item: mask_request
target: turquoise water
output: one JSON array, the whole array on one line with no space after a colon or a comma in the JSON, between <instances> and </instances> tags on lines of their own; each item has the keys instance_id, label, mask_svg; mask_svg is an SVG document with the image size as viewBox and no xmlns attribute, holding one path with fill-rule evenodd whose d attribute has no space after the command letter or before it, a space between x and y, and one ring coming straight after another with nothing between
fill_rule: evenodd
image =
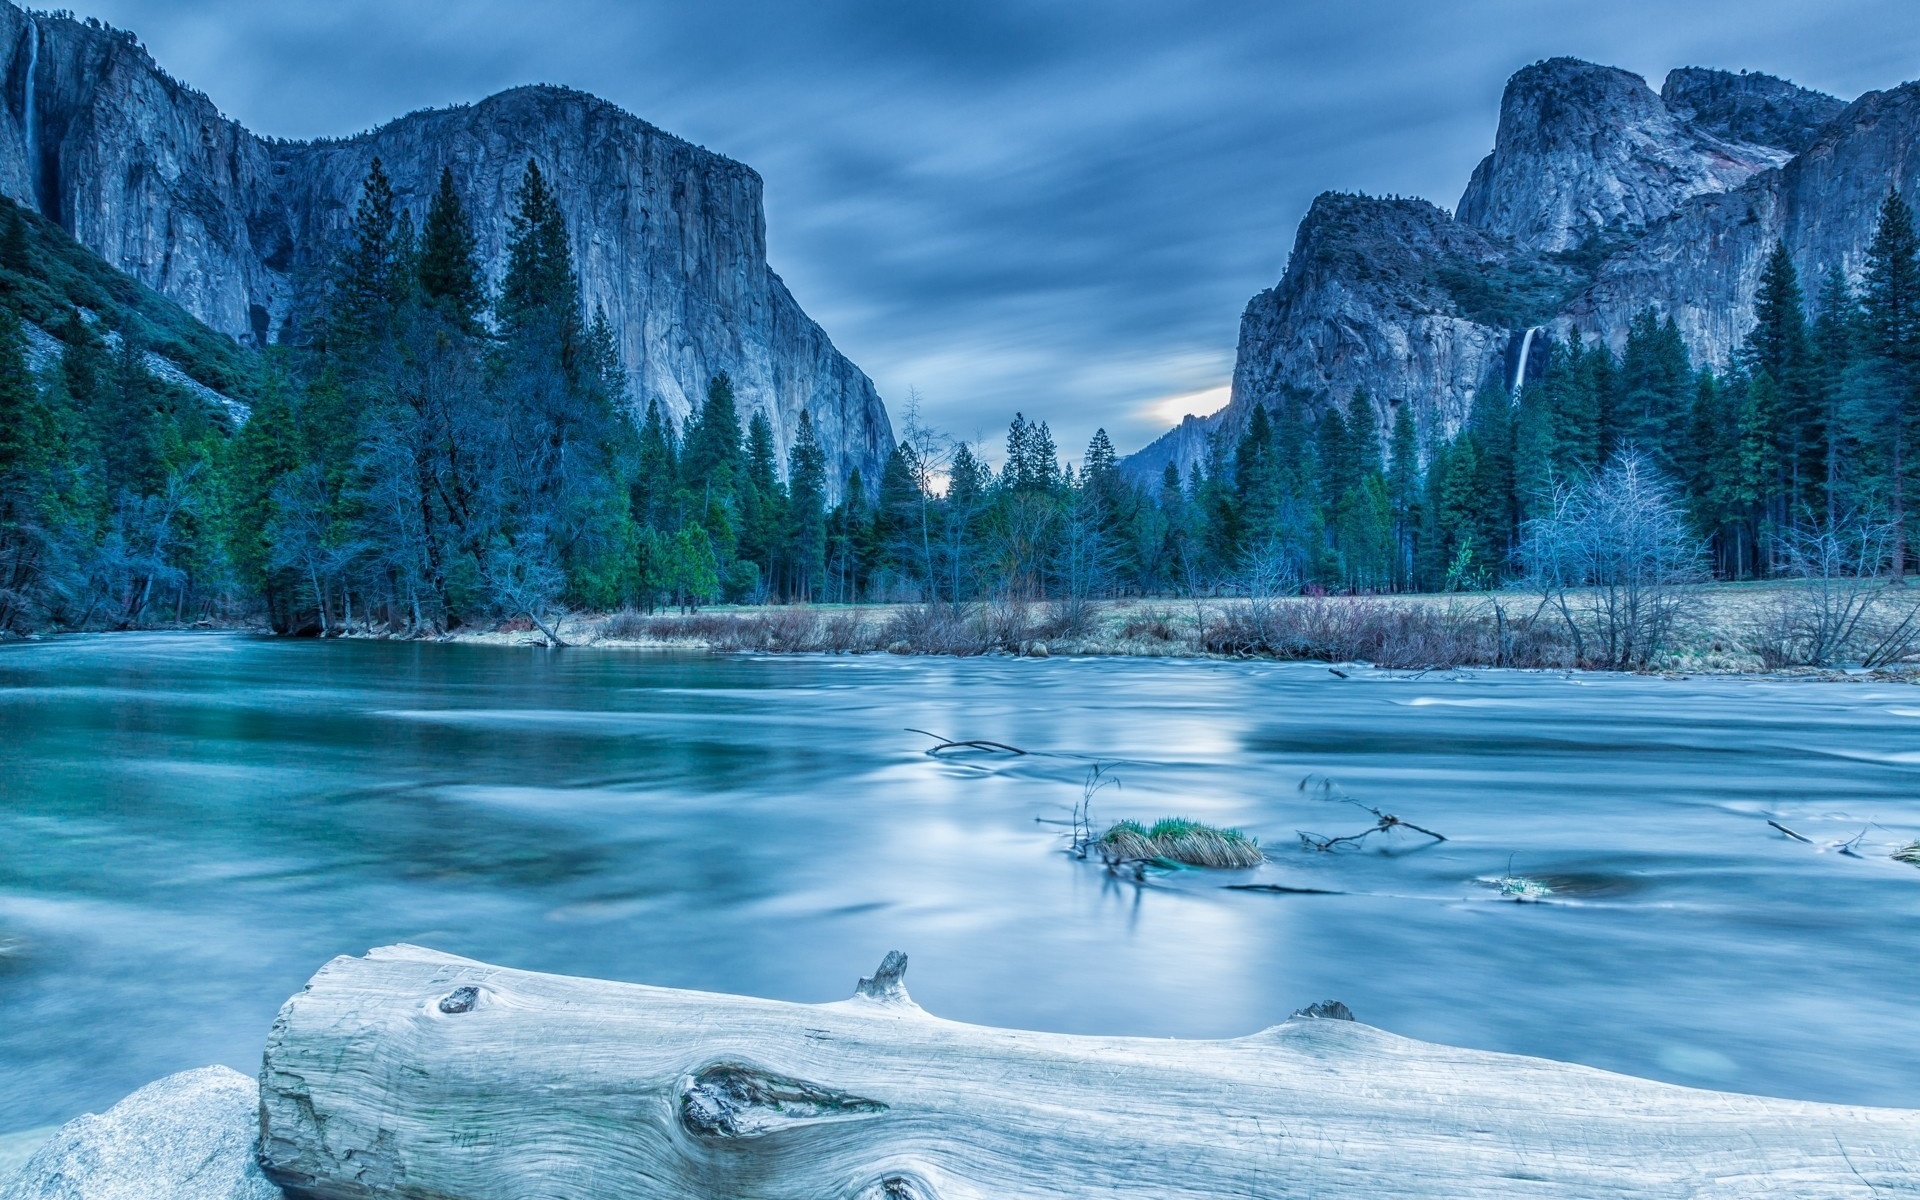
<instances>
[{"instance_id":1,"label":"turquoise water","mask_svg":"<svg viewBox=\"0 0 1920 1200\"><path fill-rule=\"evenodd\" d=\"M520 967L809 1001L839 999L893 947L909 952L915 999L945 1018L1048 1030L1192 1037L1244 1035L1318 999L1344 999L1363 1020L1418 1038L1566 1059L1686 1084L1835 1101L1920 1106L1920 871L1885 856L1920 833L1920 689L1893 685L1484 673L1334 677L1322 667L1113 659L752 658L350 642L298 642L212 634L76 637L0 648L0 1105L0 1135L100 1109L158 1074L217 1061L252 1071L277 1006L330 956L404 940ZM1094 800L1098 820L1177 814L1244 827L1273 858L1253 873L1180 872L1134 884L1064 855L1064 825L1092 762L1120 781ZM1310 774L1331 777L1345 794L1446 834L1444 845L1397 833L1380 853L1311 854L1295 832L1358 833L1373 816L1298 786ZM1032 754L928 757L912 727L1014 743ZM1483 883L1511 872L1550 886L1549 903L1508 903ZM1317 889L1338 895L1232 890L1229 883ZM1801 845L1767 827L1769 816L1815 840ZM1828 845L1865 832L1854 858Z\"/></svg>"}]
</instances>

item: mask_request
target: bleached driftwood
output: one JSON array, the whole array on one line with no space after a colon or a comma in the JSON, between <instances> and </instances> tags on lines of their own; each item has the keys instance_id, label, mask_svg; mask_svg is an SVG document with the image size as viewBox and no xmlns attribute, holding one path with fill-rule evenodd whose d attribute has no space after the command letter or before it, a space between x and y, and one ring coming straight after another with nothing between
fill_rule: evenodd
<instances>
[{"instance_id":1,"label":"bleached driftwood","mask_svg":"<svg viewBox=\"0 0 1920 1200\"><path fill-rule=\"evenodd\" d=\"M528 973L402 945L328 963L282 1011L267 1045L262 1078L262 1165L295 1195L493 1200L668 1197L692 1200L1045 1200L1049 1198L1394 1197L1882 1197L1920 1194L1920 1112L1831 1106L1691 1090L1560 1063L1425 1044L1347 1020L1301 1016L1237 1041L1188 1041L1065 1036L977 1027L934 1018L912 1004L899 980L906 961L896 954L846 1002L806 1005Z\"/></svg>"}]
</instances>

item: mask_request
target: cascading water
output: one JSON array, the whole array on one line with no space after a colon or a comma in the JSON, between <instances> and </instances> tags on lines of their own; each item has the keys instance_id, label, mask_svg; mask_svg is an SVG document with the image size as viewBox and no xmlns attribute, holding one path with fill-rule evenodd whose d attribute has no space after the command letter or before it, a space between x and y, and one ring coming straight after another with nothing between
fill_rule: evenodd
<instances>
[{"instance_id":1,"label":"cascading water","mask_svg":"<svg viewBox=\"0 0 1920 1200\"><path fill-rule=\"evenodd\" d=\"M36 90L37 62L39 47L38 25L29 17L28 24L28 57L24 84L23 119L23 132L30 195L37 207L40 197L40 166L37 143Z\"/></svg>"},{"instance_id":2,"label":"cascading water","mask_svg":"<svg viewBox=\"0 0 1920 1200\"><path fill-rule=\"evenodd\" d=\"M1524 386L1531 345L1538 328L1530 327L1525 332L1511 389L1511 394L1517 397Z\"/></svg>"}]
</instances>

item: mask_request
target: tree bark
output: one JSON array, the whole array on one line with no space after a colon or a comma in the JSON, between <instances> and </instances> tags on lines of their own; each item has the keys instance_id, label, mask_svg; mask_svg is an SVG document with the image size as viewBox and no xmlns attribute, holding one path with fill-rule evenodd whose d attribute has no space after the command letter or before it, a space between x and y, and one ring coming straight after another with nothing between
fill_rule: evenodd
<instances>
[{"instance_id":1,"label":"tree bark","mask_svg":"<svg viewBox=\"0 0 1920 1200\"><path fill-rule=\"evenodd\" d=\"M1207 1041L1066 1036L977 1027L933 1018L910 1001L900 981L905 956L894 955L845 1002L805 1005L515 971L404 945L331 961L280 1012L262 1068L261 1163L296 1197L521 1200L727 1197L731 1200L1020 1200L1104 1196L1197 1200L1228 1197L1402 1198L1547 1197L1841 1197L1910 1194L1920 1185L1920 1112L1844 1107L1690 1090L1562 1063L1424 1044L1344 1019L1344 1007L1325 1005L1247 1038Z\"/></svg>"}]
</instances>

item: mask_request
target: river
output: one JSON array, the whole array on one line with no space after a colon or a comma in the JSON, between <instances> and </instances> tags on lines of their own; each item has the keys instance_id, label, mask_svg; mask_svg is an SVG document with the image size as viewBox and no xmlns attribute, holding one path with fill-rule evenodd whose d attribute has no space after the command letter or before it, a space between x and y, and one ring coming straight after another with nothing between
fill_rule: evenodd
<instances>
[{"instance_id":1,"label":"river","mask_svg":"<svg viewBox=\"0 0 1920 1200\"><path fill-rule=\"evenodd\" d=\"M910 953L909 989L931 1013L968 1022L1049 1030L1198 1038L1246 1035L1318 999L1343 999L1363 1021L1421 1039L1564 1059L1684 1084L1821 1100L1920 1107L1920 871L1886 856L1920 834L1920 689L1890 684L1477 672L1422 675L1313 666L1131 659L789 658L265 639L228 633L67 637L0 648L0 1135L99 1110L155 1076L216 1061L252 1072L276 1009L328 957L404 940L517 967L807 1001L839 999L892 948ZM1179 815L1245 828L1272 858L1253 872L1177 871L1133 883L1065 855L1066 822L1092 763L1118 782L1093 799L1097 821ZM1450 839L1395 832L1332 855L1303 849L1295 832L1359 833L1374 816L1299 784L1310 775ZM909 727L1010 743L1031 753L929 755ZM1511 903L1483 882L1514 875L1551 887L1546 903ZM1769 816L1814 840L1802 845L1769 828ZM1233 883L1329 892L1235 890ZM1833 847L1864 832L1854 857Z\"/></svg>"}]
</instances>

